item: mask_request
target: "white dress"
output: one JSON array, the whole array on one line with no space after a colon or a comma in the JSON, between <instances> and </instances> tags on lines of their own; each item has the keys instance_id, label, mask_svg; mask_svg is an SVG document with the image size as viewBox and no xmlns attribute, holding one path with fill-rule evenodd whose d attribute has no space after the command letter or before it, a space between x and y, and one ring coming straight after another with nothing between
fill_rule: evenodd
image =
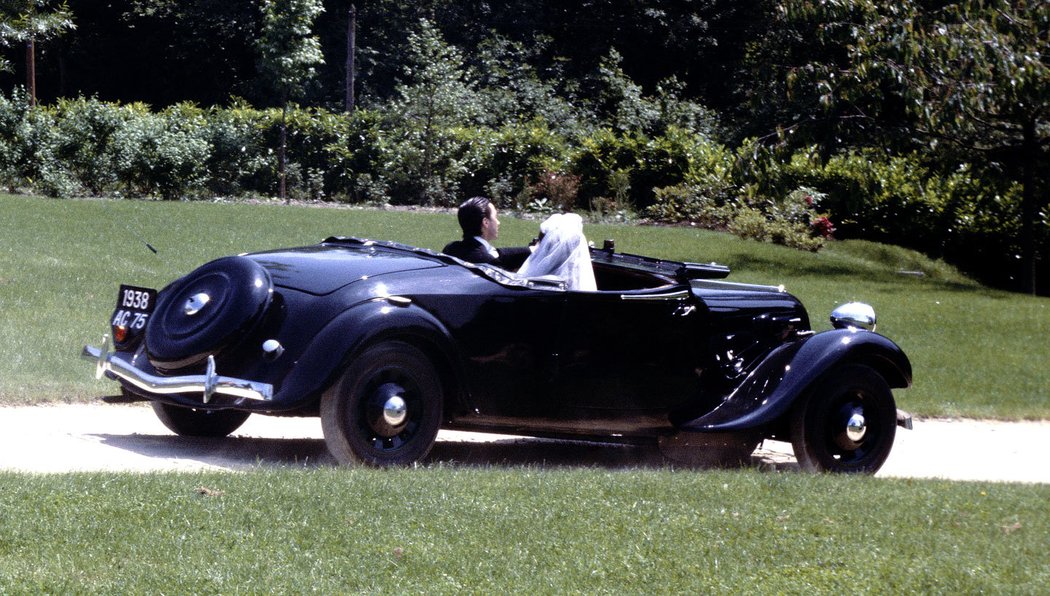
<instances>
[{"instance_id":1,"label":"white dress","mask_svg":"<svg viewBox=\"0 0 1050 596\"><path fill-rule=\"evenodd\" d=\"M554 276L566 282L568 290L587 291L596 291L597 287L591 263L589 247L583 232L582 217L573 213L552 215L540 225L540 229L542 236L535 249L517 272L521 275L527 277Z\"/></svg>"}]
</instances>

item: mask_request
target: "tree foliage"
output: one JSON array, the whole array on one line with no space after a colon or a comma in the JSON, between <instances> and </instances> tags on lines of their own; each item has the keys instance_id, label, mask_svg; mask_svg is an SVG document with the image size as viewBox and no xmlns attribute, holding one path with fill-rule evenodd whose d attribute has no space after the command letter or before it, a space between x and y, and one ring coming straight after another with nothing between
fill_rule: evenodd
<instances>
[{"instance_id":1,"label":"tree foliage","mask_svg":"<svg viewBox=\"0 0 1050 596\"><path fill-rule=\"evenodd\" d=\"M1003 167L1023 188L1021 211L1021 252L1026 265L1024 285L1031 293L1036 291L1037 246L1049 237L1044 210L1047 204L1050 136L1050 3L966 0L926 14L914 6L904 23L876 29L874 39L865 45L858 44L854 59L859 71L868 66L885 70L900 86L908 111L916 117L919 131L934 141L946 140L972 158L984 158Z\"/></svg>"},{"instance_id":2,"label":"tree foliage","mask_svg":"<svg viewBox=\"0 0 1050 596\"><path fill-rule=\"evenodd\" d=\"M1023 277L1016 264L1024 257L1029 290L1040 252L1050 252L1047 59L1048 0L687 0L671 3L654 0L418 0L129 0L120 3L66 0L78 30L40 48L38 96L54 107L69 98L99 99L29 115L11 107L19 92L8 94L0 136L5 182L64 194L142 188L164 196L273 191L277 179L287 179L293 196L451 205L465 194L487 193L505 206L573 205L599 214L636 212L777 236L779 206L790 196L818 196L839 237L873 238L918 248L984 274ZM135 135L106 133L110 126L136 128L144 142L159 138L188 149L168 155L153 151L138 183L128 163L114 166L113 138L129 147ZM0 36L11 44L32 29L21 15L64 14L62 6L45 0L0 0ZM343 106L347 20L351 3L357 7L357 114L336 116ZM199 138L208 145L208 174L191 171L186 189L150 177L146 166L177 173ZM168 110L185 115L186 101L205 106L202 138L172 128ZM24 80L13 46L5 55L14 72L0 74L4 91ZM115 109L139 101L164 118L152 120ZM86 129L109 140L94 142L64 114L82 110ZM270 165L276 145L288 148L287 170ZM252 108L285 105L294 100L285 128L281 111Z\"/></svg>"},{"instance_id":3,"label":"tree foliage","mask_svg":"<svg viewBox=\"0 0 1050 596\"><path fill-rule=\"evenodd\" d=\"M449 205L455 202L458 189L455 183L464 167L459 130L475 125L480 112L475 85L465 68L462 55L458 49L446 43L441 34L429 20L424 19L408 38L408 54L402 81L397 88L398 96L389 106L388 113L400 134L396 136L393 154L396 164L392 171L395 176L396 194L405 196L410 202Z\"/></svg>"},{"instance_id":4,"label":"tree foliage","mask_svg":"<svg viewBox=\"0 0 1050 596\"><path fill-rule=\"evenodd\" d=\"M304 85L316 75L316 67L324 62L318 38L313 34L314 21L324 10L320 0L264 0L262 7L262 25L257 45L260 55L260 70L265 81L274 91L279 105L305 94Z\"/></svg>"},{"instance_id":5,"label":"tree foliage","mask_svg":"<svg viewBox=\"0 0 1050 596\"><path fill-rule=\"evenodd\" d=\"M1022 187L1020 253L1027 265L1023 275L1027 289L1034 291L1038 246L1050 236L1044 211L1047 204L1050 134L1050 5L1047 1L967 0L951 3L930 3L908 0L888 4L871 0L842 0L814 3L803 0L790 0L781 4L779 13L790 25L783 30L809 32L816 47L834 48L837 52L821 52L792 66L783 78L789 101L801 96L814 123L819 112L834 130L870 128L884 134L897 131L898 147L911 140L926 144L934 156L941 155L946 165L960 161L997 169Z\"/></svg>"},{"instance_id":6,"label":"tree foliage","mask_svg":"<svg viewBox=\"0 0 1050 596\"><path fill-rule=\"evenodd\" d=\"M6 43L31 39L47 39L73 27L73 17L66 2L58 3L48 0L1 0L0 5L0 40Z\"/></svg>"},{"instance_id":7,"label":"tree foliage","mask_svg":"<svg viewBox=\"0 0 1050 596\"><path fill-rule=\"evenodd\" d=\"M59 4L50 0L0 0L0 46L7 46L15 42L24 42L32 40L41 41L54 37L74 27L73 16L65 2ZM0 56L0 70L11 70L11 62Z\"/></svg>"}]
</instances>

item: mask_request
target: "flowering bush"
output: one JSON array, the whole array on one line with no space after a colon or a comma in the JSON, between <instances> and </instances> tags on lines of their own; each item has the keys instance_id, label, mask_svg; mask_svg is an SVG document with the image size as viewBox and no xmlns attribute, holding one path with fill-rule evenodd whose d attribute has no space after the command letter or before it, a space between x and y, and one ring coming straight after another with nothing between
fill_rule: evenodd
<instances>
[{"instance_id":1,"label":"flowering bush","mask_svg":"<svg viewBox=\"0 0 1050 596\"><path fill-rule=\"evenodd\" d=\"M539 180L526 188L526 194L532 201L550 205L556 209L565 212L572 211L576 201L580 186L580 176L559 172L546 171L540 176Z\"/></svg>"},{"instance_id":2,"label":"flowering bush","mask_svg":"<svg viewBox=\"0 0 1050 596\"><path fill-rule=\"evenodd\" d=\"M830 219L826 216L820 216L810 222L810 226L813 232L821 237L826 239L831 237L835 230L835 228Z\"/></svg>"},{"instance_id":3,"label":"flowering bush","mask_svg":"<svg viewBox=\"0 0 1050 596\"><path fill-rule=\"evenodd\" d=\"M733 218L735 210L732 204L721 205L718 199L705 192L706 189L692 185L682 184L654 189L654 203L644 210L645 215L657 221L670 222L686 222L699 227L709 229L725 229L729 221Z\"/></svg>"},{"instance_id":4,"label":"flowering bush","mask_svg":"<svg viewBox=\"0 0 1050 596\"><path fill-rule=\"evenodd\" d=\"M833 224L828 216L817 211L819 205L826 195L810 188L802 187L790 193L783 200L767 202L764 212L766 217L768 240L774 243L810 251L818 251L823 245L825 240L830 238L835 229Z\"/></svg>"},{"instance_id":5,"label":"flowering bush","mask_svg":"<svg viewBox=\"0 0 1050 596\"><path fill-rule=\"evenodd\" d=\"M831 237L835 228L830 218L817 210L825 195L810 188L799 188L780 200L741 200L721 202L690 186L680 185L655 190L656 201L645 211L648 216L663 221L687 222L708 229L725 229L739 237L778 244L804 250L816 251L823 247L825 240Z\"/></svg>"}]
</instances>

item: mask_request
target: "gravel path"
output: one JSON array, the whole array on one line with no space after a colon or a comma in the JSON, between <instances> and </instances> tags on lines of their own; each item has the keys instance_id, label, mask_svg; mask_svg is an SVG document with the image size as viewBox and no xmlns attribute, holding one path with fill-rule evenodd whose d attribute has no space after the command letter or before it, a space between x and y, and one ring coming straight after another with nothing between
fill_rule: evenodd
<instances>
[{"instance_id":1,"label":"gravel path","mask_svg":"<svg viewBox=\"0 0 1050 596\"><path fill-rule=\"evenodd\" d=\"M263 465L303 466L334 465L324 445L318 419L253 416L232 437L221 439L195 439L174 436L158 421L148 406L99 404L0 408L0 470L52 473L79 471L172 471L237 470ZM966 420L918 419L912 432L899 428L893 453L877 476L1040 483L1050 483L1050 469L1042 452L1050 435L1050 422L1003 422ZM447 431L442 431L429 460L477 465L624 466L661 466L665 464L655 448L597 444ZM796 469L789 443L765 442L752 459L755 465L768 469Z\"/></svg>"}]
</instances>

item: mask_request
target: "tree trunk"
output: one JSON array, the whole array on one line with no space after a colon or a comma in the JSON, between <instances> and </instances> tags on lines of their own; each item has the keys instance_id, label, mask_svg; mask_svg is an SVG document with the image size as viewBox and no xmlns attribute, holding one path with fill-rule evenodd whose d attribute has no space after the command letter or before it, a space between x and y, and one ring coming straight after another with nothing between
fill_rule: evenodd
<instances>
[{"instance_id":1,"label":"tree trunk","mask_svg":"<svg viewBox=\"0 0 1050 596\"><path fill-rule=\"evenodd\" d=\"M279 160L279 198L289 204L289 202L286 191L286 142L287 138L286 119L288 103L286 99L283 103L281 124L280 129L280 143L278 156Z\"/></svg>"},{"instance_id":2,"label":"tree trunk","mask_svg":"<svg viewBox=\"0 0 1050 596\"><path fill-rule=\"evenodd\" d=\"M31 36L26 43L26 85L29 98L30 107L35 107L37 103L36 98L35 54L35 41Z\"/></svg>"},{"instance_id":3,"label":"tree trunk","mask_svg":"<svg viewBox=\"0 0 1050 596\"><path fill-rule=\"evenodd\" d=\"M354 4L350 4L347 33L346 79L345 100L345 111L349 113L354 110L355 102L354 94L355 80L356 34L356 8Z\"/></svg>"},{"instance_id":4,"label":"tree trunk","mask_svg":"<svg viewBox=\"0 0 1050 596\"><path fill-rule=\"evenodd\" d=\"M1032 120L1024 124L1024 135L1022 149L1022 223L1021 237L1022 253L1022 264L1024 271L1022 276L1023 290L1033 295L1037 293L1038 285L1037 281L1038 257L1035 229L1039 210L1036 183L1037 154L1038 148L1036 141L1036 122Z\"/></svg>"}]
</instances>

